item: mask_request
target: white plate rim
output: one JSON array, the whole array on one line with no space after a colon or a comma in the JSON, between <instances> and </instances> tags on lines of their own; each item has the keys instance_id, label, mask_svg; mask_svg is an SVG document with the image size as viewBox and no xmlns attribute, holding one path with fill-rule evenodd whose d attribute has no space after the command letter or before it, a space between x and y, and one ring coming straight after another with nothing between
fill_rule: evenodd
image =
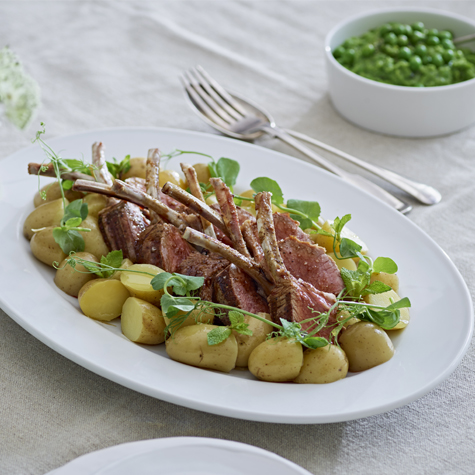
<instances>
[{"instance_id":1,"label":"white plate rim","mask_svg":"<svg viewBox=\"0 0 475 475\"><path fill-rule=\"evenodd\" d=\"M53 147L57 142L79 140L92 135L125 134L139 135L144 134L173 135L190 140L201 140L225 149L244 150L248 153L257 151L262 156L291 163L298 168L308 169L311 174L325 179L333 186L348 188L354 196L366 206L371 206L384 213L405 226L406 230L418 234L437 255L451 272L451 277L457 281L461 302L465 316L465 336L459 339L459 347L452 359L437 376L428 383L395 400L379 403L364 409L354 409L337 413L326 412L309 414L307 410L299 414L294 411L279 413L275 410L265 413L250 408L230 407L226 404L210 403L204 400L193 400L183 394L175 394L165 393L140 382L130 380L130 374L122 374L114 368L107 367L103 364L88 359L86 355L71 351L58 340L43 333L44 329L39 328L37 322L18 311L12 301L12 295L0 294L0 306L25 329L56 351L79 364L115 382L148 395L191 408L227 416L267 422L300 423L321 423L345 421L385 412L413 401L424 395L439 384L453 372L468 349L473 331L473 311L470 295L462 276L448 257L430 237L409 220L384 204L376 201L364 192L342 182L339 178L292 157L264 148L215 135L176 129L145 127L122 127L89 131L56 138L49 141ZM21 156L33 154L33 145L2 160L2 165L11 164ZM289 385L282 385L281 392L295 395L295 390L289 390ZM0 203L0 209L11 210L8 205L3 199ZM206 372L206 379L215 380L216 373ZM262 385L273 384L253 381L249 387L255 388L255 383ZM16 236L22 226L16 221ZM63 311L69 304L65 301L60 304ZM303 393L307 394L308 387L299 386ZM362 379L367 379L367 374L363 373L357 376ZM0 236L5 233L5 224L0 229ZM23 176L18 175L18 180L25 181ZM335 389L340 382L333 384ZM25 246L20 243L18 249ZM196 371L203 371L193 368L189 369Z\"/></svg>"}]
</instances>

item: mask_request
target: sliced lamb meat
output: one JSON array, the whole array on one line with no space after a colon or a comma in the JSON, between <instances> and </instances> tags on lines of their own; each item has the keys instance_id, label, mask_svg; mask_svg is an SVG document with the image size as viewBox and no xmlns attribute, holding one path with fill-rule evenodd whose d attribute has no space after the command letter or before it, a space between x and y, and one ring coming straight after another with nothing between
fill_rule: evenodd
<instances>
[{"instance_id":1,"label":"sliced lamb meat","mask_svg":"<svg viewBox=\"0 0 475 475\"><path fill-rule=\"evenodd\" d=\"M244 272L233 264L231 264L214 277L214 301L218 303L235 307L254 313L264 312L268 314L269 308L267 302L259 293L255 281ZM223 311L224 315L220 317L222 322L226 325L231 324L227 315L228 311Z\"/></svg>"},{"instance_id":2,"label":"sliced lamb meat","mask_svg":"<svg viewBox=\"0 0 475 475\"><path fill-rule=\"evenodd\" d=\"M313 285L316 289L338 295L345 287L339 270L336 264L326 253L325 249L316 245L301 241L293 236L287 238L278 242L279 250L286 268L293 276Z\"/></svg>"},{"instance_id":3,"label":"sliced lamb meat","mask_svg":"<svg viewBox=\"0 0 475 475\"><path fill-rule=\"evenodd\" d=\"M182 237L179 231L172 225L165 223L160 223L150 226L142 232L136 244L137 262L151 264L171 273L178 272L181 264L189 255L196 252Z\"/></svg>"},{"instance_id":4,"label":"sliced lamb meat","mask_svg":"<svg viewBox=\"0 0 475 475\"><path fill-rule=\"evenodd\" d=\"M197 252L193 252L185 259L181 263L177 272L186 275L191 276L204 277L204 284L200 291L200 299L208 301L213 301L214 287L214 277L229 266L229 262L218 254L211 253L208 255Z\"/></svg>"},{"instance_id":5,"label":"sliced lamb meat","mask_svg":"<svg viewBox=\"0 0 475 475\"><path fill-rule=\"evenodd\" d=\"M140 207L132 203L120 201L118 203L105 208L99 212L98 219L99 226L105 242L109 249L114 250L123 250L123 258L129 258L132 262L136 262L135 242L137 241L140 235L150 223L143 213Z\"/></svg>"},{"instance_id":6,"label":"sliced lamb meat","mask_svg":"<svg viewBox=\"0 0 475 475\"><path fill-rule=\"evenodd\" d=\"M312 242L311 238L299 227L299 222L291 218L288 214L284 213L274 213L273 216L276 239L279 241L286 238L290 236L294 236L302 241Z\"/></svg>"}]
</instances>

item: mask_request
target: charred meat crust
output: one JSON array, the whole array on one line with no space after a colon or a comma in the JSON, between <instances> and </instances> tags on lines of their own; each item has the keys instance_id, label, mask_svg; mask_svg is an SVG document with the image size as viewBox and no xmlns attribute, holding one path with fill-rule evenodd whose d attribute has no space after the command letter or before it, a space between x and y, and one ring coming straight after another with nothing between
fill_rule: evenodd
<instances>
[{"instance_id":1,"label":"charred meat crust","mask_svg":"<svg viewBox=\"0 0 475 475\"><path fill-rule=\"evenodd\" d=\"M98 219L99 226L105 242L109 249L114 250L123 250L123 258L129 258L132 262L136 262L135 244L141 234L149 224L148 219L144 216L140 207L134 204L125 201L121 201L116 204L103 209L99 212Z\"/></svg>"},{"instance_id":2,"label":"charred meat crust","mask_svg":"<svg viewBox=\"0 0 475 475\"><path fill-rule=\"evenodd\" d=\"M214 302L235 307L256 314L260 312L268 313L269 309L267 302L259 293L255 281L244 272L233 264L231 264L214 277ZM229 325L228 311L223 311L223 315L219 318L224 325Z\"/></svg>"},{"instance_id":3,"label":"charred meat crust","mask_svg":"<svg viewBox=\"0 0 475 475\"><path fill-rule=\"evenodd\" d=\"M192 253L196 252L192 248L182 237L178 230L172 225L165 223L159 223L150 226L142 232L136 244L137 262L151 264L173 273L178 271L182 262Z\"/></svg>"},{"instance_id":4,"label":"charred meat crust","mask_svg":"<svg viewBox=\"0 0 475 475\"><path fill-rule=\"evenodd\" d=\"M274 213L273 216L275 232L277 241L284 239L290 236L294 236L301 241L312 242L311 238L301 229L298 221L292 219L288 214L282 213Z\"/></svg>"},{"instance_id":5,"label":"charred meat crust","mask_svg":"<svg viewBox=\"0 0 475 475\"><path fill-rule=\"evenodd\" d=\"M290 236L285 239L278 242L279 250L286 268L293 276L313 285L316 289L338 295L344 288L344 284L339 270L336 264L326 253L325 249L316 245L301 241L294 236Z\"/></svg>"}]
</instances>

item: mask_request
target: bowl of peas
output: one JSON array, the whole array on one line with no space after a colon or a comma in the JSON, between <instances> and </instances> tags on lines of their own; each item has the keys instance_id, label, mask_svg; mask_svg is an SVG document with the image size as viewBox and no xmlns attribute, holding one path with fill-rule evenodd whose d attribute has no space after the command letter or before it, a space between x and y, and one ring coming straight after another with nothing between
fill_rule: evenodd
<instances>
[{"instance_id":1,"label":"bowl of peas","mask_svg":"<svg viewBox=\"0 0 475 475\"><path fill-rule=\"evenodd\" d=\"M409 137L427 137L448 134L465 128L475 123L475 40L462 43L458 41L464 36L475 33L475 21L447 12L430 9L429 8L380 10L353 17L335 26L325 38L325 53L330 95L333 105L340 114L352 123L375 132L391 135Z\"/></svg>"}]
</instances>

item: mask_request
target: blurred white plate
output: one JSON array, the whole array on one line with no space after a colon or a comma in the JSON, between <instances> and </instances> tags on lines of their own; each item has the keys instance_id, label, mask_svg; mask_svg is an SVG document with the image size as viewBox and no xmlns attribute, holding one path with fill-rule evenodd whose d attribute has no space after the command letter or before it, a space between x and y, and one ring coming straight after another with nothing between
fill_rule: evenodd
<instances>
[{"instance_id":1,"label":"blurred white plate","mask_svg":"<svg viewBox=\"0 0 475 475\"><path fill-rule=\"evenodd\" d=\"M248 189L251 179L260 176L269 176L281 184L286 198L317 200L321 203L323 216L332 218L352 212L350 227L368 244L371 256L390 256L398 263L402 295L410 297L412 321L406 330L390 334L396 348L396 355L387 363L360 374L354 374L336 383L325 385L274 384L257 381L246 371L236 371L226 374L190 367L168 359L163 346L146 347L130 343L120 332L119 324L105 325L84 317L78 309L77 299L69 298L54 286L53 270L34 260L22 232L23 220L33 208L32 199L37 187L37 179L25 172L29 161L43 162L44 155L36 144L1 161L4 194L0 204L0 241L2 245L0 284L0 306L20 325L47 345L73 361L111 380L142 393L176 404L221 415L258 421L290 423L320 423L344 421L381 413L406 404L424 395L450 375L457 366L468 348L473 329L473 313L470 295L460 274L448 257L430 238L407 218L358 189L314 166L277 152L223 137L173 129L123 128L93 131L47 141L65 157L89 157L92 142L99 140L105 143L107 157L144 156L148 148L158 147L166 153L176 148L207 153L217 158L224 156L239 160L241 167L237 190ZM203 157L187 155L186 161L203 162Z\"/></svg>"},{"instance_id":2,"label":"blurred white plate","mask_svg":"<svg viewBox=\"0 0 475 475\"><path fill-rule=\"evenodd\" d=\"M249 445L231 441L207 438L191 437L175 437L149 440L129 443L119 445L84 455L53 471L48 475L154 475L158 474L163 475L260 475L264 474L281 475L310 475L310 473L297 465L271 452Z\"/></svg>"}]
</instances>

